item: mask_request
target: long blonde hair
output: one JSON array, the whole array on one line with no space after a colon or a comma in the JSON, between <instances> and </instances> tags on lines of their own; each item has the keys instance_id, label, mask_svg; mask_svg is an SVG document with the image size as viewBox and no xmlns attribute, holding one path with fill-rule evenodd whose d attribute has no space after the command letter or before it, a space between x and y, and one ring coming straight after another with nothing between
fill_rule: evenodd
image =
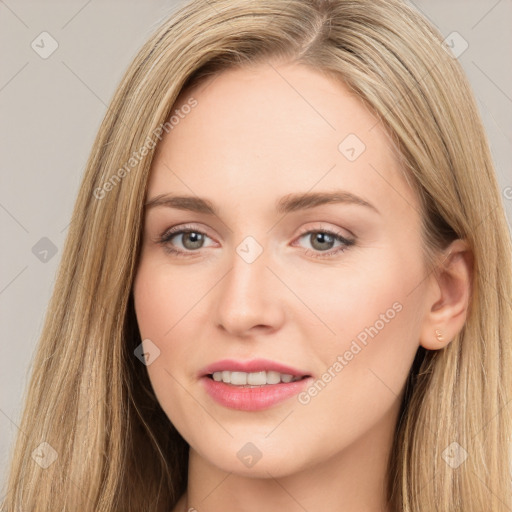
<instances>
[{"instance_id":1,"label":"long blonde hair","mask_svg":"<svg viewBox=\"0 0 512 512\"><path fill-rule=\"evenodd\" d=\"M408 379L388 470L389 499L392 510L405 512L512 510L509 450L512 438L510 414L512 367L512 295L511 242L487 140L474 98L460 64L442 44L442 37L423 17L400 0L195 0L182 6L150 37L124 75L97 134L77 199L56 282L39 343L9 474L2 511L162 511L171 509L187 487L187 445L162 411L152 390L145 367L133 354L140 341L131 291L139 257L144 199L154 148L140 158L141 150L168 118L179 94L226 69L287 59L343 81L374 112L396 142L407 178L418 194L423 209L425 252L431 260L455 237L466 240L474 258L472 296L467 320L461 333L443 350L429 351L420 347ZM45 441L58 457L47 469L36 463L33 452ZM458 468L445 462L446 449L468 454ZM137 164L126 167L136 153Z\"/></svg>"}]
</instances>

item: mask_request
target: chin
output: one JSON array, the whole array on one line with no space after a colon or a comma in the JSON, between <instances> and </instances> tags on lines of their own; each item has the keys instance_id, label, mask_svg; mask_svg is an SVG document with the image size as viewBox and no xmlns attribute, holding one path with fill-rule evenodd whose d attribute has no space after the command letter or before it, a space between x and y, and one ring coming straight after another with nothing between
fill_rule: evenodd
<instances>
[{"instance_id":1,"label":"chin","mask_svg":"<svg viewBox=\"0 0 512 512\"><path fill-rule=\"evenodd\" d=\"M263 435L248 435L232 438L228 444L224 442L216 444L212 452L211 445L200 451L195 450L198 455L220 470L241 476L255 478L284 477L302 470L308 465L306 460L297 458L301 451L296 449L297 446L304 445L304 442L298 441L286 447L282 438L276 438L273 443Z\"/></svg>"}]
</instances>

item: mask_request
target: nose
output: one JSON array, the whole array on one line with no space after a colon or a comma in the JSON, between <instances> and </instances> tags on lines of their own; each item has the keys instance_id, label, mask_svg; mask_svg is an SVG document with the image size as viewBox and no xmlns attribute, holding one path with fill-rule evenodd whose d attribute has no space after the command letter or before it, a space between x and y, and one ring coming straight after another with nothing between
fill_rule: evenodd
<instances>
[{"instance_id":1,"label":"nose","mask_svg":"<svg viewBox=\"0 0 512 512\"><path fill-rule=\"evenodd\" d=\"M285 320L284 293L282 284L268 267L272 267L268 251L265 250L253 261L244 257L243 253L234 250L230 262L230 269L217 288L217 293L215 310L217 326L224 331L237 337L249 337L255 334L267 334L278 330Z\"/></svg>"}]
</instances>

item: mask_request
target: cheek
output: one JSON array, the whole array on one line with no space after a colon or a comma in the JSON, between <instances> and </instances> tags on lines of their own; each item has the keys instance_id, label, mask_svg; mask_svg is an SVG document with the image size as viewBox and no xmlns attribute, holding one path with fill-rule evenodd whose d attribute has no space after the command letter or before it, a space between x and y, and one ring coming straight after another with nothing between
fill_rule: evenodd
<instances>
[{"instance_id":1,"label":"cheek","mask_svg":"<svg viewBox=\"0 0 512 512\"><path fill-rule=\"evenodd\" d=\"M193 418L190 418L190 411L194 411L197 405L183 386L184 381L183 376L179 370L189 358L188 352L193 351L193 343L178 343L183 331L179 331L186 323L180 324L180 319L184 318L193 303L193 286L185 286L179 294L180 286L179 272L173 274L172 280L164 267L142 260L135 278L133 290L136 317L145 352L151 342L158 350L158 355L146 368L153 390L160 405L169 419L181 433L188 443L195 441L189 438L189 432L194 432Z\"/></svg>"},{"instance_id":2,"label":"cheek","mask_svg":"<svg viewBox=\"0 0 512 512\"><path fill-rule=\"evenodd\" d=\"M164 340L172 337L173 331L181 320L185 318L194 305L200 298L202 288L199 284L199 279L196 274L188 272L185 276L178 268L171 271L168 264L158 262L153 259L148 258L142 260L135 278L133 291L135 309L140 332L143 339L146 338Z\"/></svg>"},{"instance_id":3,"label":"cheek","mask_svg":"<svg viewBox=\"0 0 512 512\"><path fill-rule=\"evenodd\" d=\"M345 406L358 409L359 418L363 418L391 405L400 393L419 345L419 336L421 324L422 287L421 282L423 271L420 258L415 258L409 253L385 247L378 257L366 262L359 258L357 266L338 269L337 274L316 275L314 288L310 283L304 283L299 292L329 330L322 326L321 343L316 343L314 350L323 362L322 374L316 390L311 388L311 397L305 396L303 401L315 401L319 409L327 407L329 403L338 403L341 411Z\"/></svg>"},{"instance_id":4,"label":"cheek","mask_svg":"<svg viewBox=\"0 0 512 512\"><path fill-rule=\"evenodd\" d=\"M336 334L323 336L326 343L316 345L315 352L321 356L324 367L314 383L298 400L311 417L322 416L328 410L333 423L349 435L355 436L365 431L385 416L390 409L397 406L418 347L421 321L422 274L421 259L406 261L404 257L390 250L389 254L373 260L371 265L355 268L350 272L340 272L338 280L322 283L328 287L328 292L323 294L315 293L317 310L322 318Z\"/></svg>"},{"instance_id":5,"label":"cheek","mask_svg":"<svg viewBox=\"0 0 512 512\"><path fill-rule=\"evenodd\" d=\"M415 257L410 251L404 251L387 246L370 251L362 251L347 258L346 263L335 268L331 267L318 268L313 278L304 280L305 269L285 270L287 282L292 283L294 291L304 302L316 317L317 339L321 337L323 341L316 344L315 349L331 355L343 352L350 347L352 341L356 339L369 347L371 340L386 340L387 349L402 348L405 341L415 344L417 340L414 336L419 330L421 303L421 284L423 276L423 270L420 257ZM299 325L304 322L304 316L297 316L292 319ZM372 344L378 347L384 345L384 341ZM307 317L314 318L308 312Z\"/></svg>"}]
</instances>

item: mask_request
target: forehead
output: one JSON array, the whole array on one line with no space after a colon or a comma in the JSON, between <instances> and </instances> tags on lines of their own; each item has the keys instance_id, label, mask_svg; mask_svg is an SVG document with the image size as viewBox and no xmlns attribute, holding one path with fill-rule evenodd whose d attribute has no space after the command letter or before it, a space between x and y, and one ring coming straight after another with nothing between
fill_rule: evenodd
<instances>
[{"instance_id":1,"label":"forehead","mask_svg":"<svg viewBox=\"0 0 512 512\"><path fill-rule=\"evenodd\" d=\"M322 190L342 187L360 195L390 202L397 200L397 195L408 196L406 202L416 201L401 174L396 152L384 127L366 105L340 81L298 64L269 64L225 71L190 90L182 92L173 109L179 116L179 121L159 144L150 178L148 195L170 191L201 195L236 193L242 195L247 191L274 197L292 192L303 192L314 187ZM193 109L183 109L192 97L197 103Z\"/></svg>"}]
</instances>

